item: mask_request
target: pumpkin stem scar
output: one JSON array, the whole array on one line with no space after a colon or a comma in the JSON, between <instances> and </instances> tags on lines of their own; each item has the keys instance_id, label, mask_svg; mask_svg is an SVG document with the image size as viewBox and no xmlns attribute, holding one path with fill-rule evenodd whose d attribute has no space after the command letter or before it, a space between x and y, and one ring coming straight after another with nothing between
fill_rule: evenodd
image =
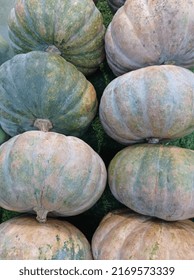
<instances>
[{"instance_id":1,"label":"pumpkin stem scar","mask_svg":"<svg viewBox=\"0 0 194 280\"><path fill-rule=\"evenodd\" d=\"M58 48L54 45L51 45L47 47L45 51L47 52L56 54L61 55L61 53Z\"/></svg>"},{"instance_id":2,"label":"pumpkin stem scar","mask_svg":"<svg viewBox=\"0 0 194 280\"><path fill-rule=\"evenodd\" d=\"M43 208L36 207L35 206L33 210L37 213L35 214L37 214L36 219L39 223L45 223L47 218L48 211Z\"/></svg>"},{"instance_id":3,"label":"pumpkin stem scar","mask_svg":"<svg viewBox=\"0 0 194 280\"><path fill-rule=\"evenodd\" d=\"M40 131L47 132L53 128L53 126L50 120L46 119L36 119L34 123L34 127L37 127Z\"/></svg>"},{"instance_id":4,"label":"pumpkin stem scar","mask_svg":"<svg viewBox=\"0 0 194 280\"><path fill-rule=\"evenodd\" d=\"M151 138L146 138L146 141L150 144L158 144L160 140L161 139L157 138L149 137Z\"/></svg>"}]
</instances>

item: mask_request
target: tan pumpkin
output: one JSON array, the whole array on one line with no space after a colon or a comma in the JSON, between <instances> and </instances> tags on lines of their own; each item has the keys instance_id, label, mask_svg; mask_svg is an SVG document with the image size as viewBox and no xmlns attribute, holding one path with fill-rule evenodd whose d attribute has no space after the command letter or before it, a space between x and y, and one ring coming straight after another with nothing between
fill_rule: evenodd
<instances>
[{"instance_id":1,"label":"tan pumpkin","mask_svg":"<svg viewBox=\"0 0 194 280\"><path fill-rule=\"evenodd\" d=\"M94 260L194 260L194 222L187 220L176 222L167 222L149 217L130 212L128 209L109 212L101 222L96 230L92 239L92 249Z\"/></svg>"},{"instance_id":2,"label":"tan pumpkin","mask_svg":"<svg viewBox=\"0 0 194 280\"><path fill-rule=\"evenodd\" d=\"M0 225L0 260L88 260L92 259L91 249L88 241L81 231L71 224L65 221L49 218L46 224L39 224L34 217L22 216L7 221L1 224Z\"/></svg>"},{"instance_id":3,"label":"tan pumpkin","mask_svg":"<svg viewBox=\"0 0 194 280\"><path fill-rule=\"evenodd\" d=\"M106 169L104 163L98 154L87 144L78 138L71 136L66 136L53 132L29 131L12 138L0 146L0 176L1 180L0 189L0 207L10 210L21 212L33 211L37 213L37 220L45 223L48 212L52 212L53 215L72 216L81 213L93 206L103 193L106 183Z\"/></svg>"},{"instance_id":4,"label":"tan pumpkin","mask_svg":"<svg viewBox=\"0 0 194 280\"><path fill-rule=\"evenodd\" d=\"M117 153L111 161L108 168L108 180L111 191L117 200L129 208L137 212L142 214L159 218L169 221L182 220L194 217L194 185L193 181L194 167L194 151L192 150L170 146L165 146L154 144L140 144L130 146Z\"/></svg>"},{"instance_id":5,"label":"tan pumpkin","mask_svg":"<svg viewBox=\"0 0 194 280\"><path fill-rule=\"evenodd\" d=\"M112 21L108 27L105 37L105 42L106 56L110 67L115 74L116 75L120 75L130 71L136 69L152 65L170 64L174 64L185 67L190 67L194 65L194 19L192 11L194 10L194 0L181 0L177 2L173 0L163 1L157 0L153 1L135 0L127 0L125 3L114 16Z\"/></svg>"},{"instance_id":6,"label":"tan pumpkin","mask_svg":"<svg viewBox=\"0 0 194 280\"><path fill-rule=\"evenodd\" d=\"M144 142L157 142L182 137L194 131L194 109L193 105L194 97L194 74L190 71L181 67L170 65L161 65L159 66L152 66L132 71L114 79L106 88L101 99L99 112L102 125L107 134L115 140L126 145L133 143Z\"/></svg>"}]
</instances>

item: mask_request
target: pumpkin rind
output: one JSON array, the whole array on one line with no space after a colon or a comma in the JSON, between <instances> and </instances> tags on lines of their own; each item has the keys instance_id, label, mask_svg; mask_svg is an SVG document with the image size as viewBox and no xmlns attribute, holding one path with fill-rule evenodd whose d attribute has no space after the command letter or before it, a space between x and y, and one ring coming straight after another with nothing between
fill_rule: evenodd
<instances>
[{"instance_id":1,"label":"pumpkin rind","mask_svg":"<svg viewBox=\"0 0 194 280\"><path fill-rule=\"evenodd\" d=\"M108 0L108 3L111 9L114 13L122 6L123 6L126 0Z\"/></svg>"},{"instance_id":2,"label":"pumpkin rind","mask_svg":"<svg viewBox=\"0 0 194 280\"><path fill-rule=\"evenodd\" d=\"M161 2L160 0L151 1L135 0L127 0L124 5L117 11L107 29L105 37L105 46L107 61L114 74L118 76L133 70L151 65L174 64L188 68L194 65L194 20L192 12L194 8L194 0L183 0L178 2L173 0L165 1Z\"/></svg>"},{"instance_id":3,"label":"pumpkin rind","mask_svg":"<svg viewBox=\"0 0 194 280\"><path fill-rule=\"evenodd\" d=\"M71 224L65 221L49 218L46 224L40 224L32 217L22 216L20 217L14 218L5 222L0 225L0 259L3 260L88 260L92 259L91 248L86 238L81 231Z\"/></svg>"},{"instance_id":4,"label":"pumpkin rind","mask_svg":"<svg viewBox=\"0 0 194 280\"><path fill-rule=\"evenodd\" d=\"M0 177L1 181L0 190L0 206L6 209L21 212L26 212L33 211L37 213L37 219L41 222L45 222L48 212L52 212L52 214L60 216L72 216L84 212L95 204L102 194L105 188L107 175L104 163L98 154L92 148L79 138L64 135L52 132L33 131L29 131L12 138L0 146Z\"/></svg>"},{"instance_id":5,"label":"pumpkin rind","mask_svg":"<svg viewBox=\"0 0 194 280\"><path fill-rule=\"evenodd\" d=\"M138 144L126 148L117 153L110 163L108 170L108 181L112 193L118 201L135 211L142 214L159 218L169 221L182 220L194 217L194 186L193 182L194 164L194 151L192 150L169 146L146 144Z\"/></svg>"},{"instance_id":6,"label":"pumpkin rind","mask_svg":"<svg viewBox=\"0 0 194 280\"><path fill-rule=\"evenodd\" d=\"M83 134L90 124L96 114L97 108L97 101L95 89L91 83L86 79L84 75L80 72L71 64L61 57L57 55L39 51L36 51L25 54L17 55L0 66L0 122L3 129L6 133L12 136L22 133L29 130L35 130L39 129L34 124L37 119L45 119L50 121L52 125L49 130L69 135L79 136Z\"/></svg>"},{"instance_id":7,"label":"pumpkin rind","mask_svg":"<svg viewBox=\"0 0 194 280\"><path fill-rule=\"evenodd\" d=\"M128 209L111 212L104 217L95 232L92 241L92 249L94 260L172 260L194 260L194 222L187 220L176 222L166 222L158 219L154 219L148 216L139 215L131 212Z\"/></svg>"},{"instance_id":8,"label":"pumpkin rind","mask_svg":"<svg viewBox=\"0 0 194 280\"><path fill-rule=\"evenodd\" d=\"M9 135L8 135L3 131L1 127L0 128L0 145L6 141L10 138Z\"/></svg>"},{"instance_id":9,"label":"pumpkin rind","mask_svg":"<svg viewBox=\"0 0 194 280\"><path fill-rule=\"evenodd\" d=\"M73 64L83 73L87 75L95 71L104 58L104 36L105 30L103 23L102 15L91 0L83 0L79 1L69 0L54 0L50 1L28 0L17 0L15 6L11 11L8 22L9 28L9 34L13 49L17 53L24 53L36 50L46 51L49 47L54 45L65 59Z\"/></svg>"},{"instance_id":10,"label":"pumpkin rind","mask_svg":"<svg viewBox=\"0 0 194 280\"><path fill-rule=\"evenodd\" d=\"M5 61L9 59L8 53L9 51L9 45L5 39L0 35L0 65L5 62Z\"/></svg>"},{"instance_id":11,"label":"pumpkin rind","mask_svg":"<svg viewBox=\"0 0 194 280\"><path fill-rule=\"evenodd\" d=\"M194 74L190 71L181 67L169 65L162 65L160 66L151 66L133 71L116 78L107 86L103 93L100 104L99 112L102 125L107 134L115 140L126 145L133 143L146 142L154 138L159 141L182 137L194 131L194 109L193 105L194 97Z\"/></svg>"}]
</instances>

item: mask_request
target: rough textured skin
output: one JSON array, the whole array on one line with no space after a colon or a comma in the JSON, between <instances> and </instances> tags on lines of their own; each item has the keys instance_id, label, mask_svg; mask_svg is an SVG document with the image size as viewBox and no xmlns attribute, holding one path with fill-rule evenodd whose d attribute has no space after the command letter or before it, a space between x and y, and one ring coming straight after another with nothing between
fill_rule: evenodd
<instances>
[{"instance_id":1,"label":"rough textured skin","mask_svg":"<svg viewBox=\"0 0 194 280\"><path fill-rule=\"evenodd\" d=\"M34 122L38 119L45 119L50 121L52 126L49 130L69 135L80 136L88 127L96 114L97 108L97 101L95 89L91 83L87 81L84 75L76 69L76 67L66 61L61 57L57 55L39 51L34 51L29 53L16 55L10 60L1 65L0 70L0 123L4 131L8 134L12 136L16 135L25 131L38 129Z\"/></svg>"},{"instance_id":2,"label":"rough textured skin","mask_svg":"<svg viewBox=\"0 0 194 280\"><path fill-rule=\"evenodd\" d=\"M154 219L150 217L136 214L131 212L128 210L120 210L111 212L105 216L94 234L92 242L92 249L94 260L175 260L194 260L194 222L187 220L176 222L166 222L158 219Z\"/></svg>"},{"instance_id":3,"label":"rough textured skin","mask_svg":"<svg viewBox=\"0 0 194 280\"><path fill-rule=\"evenodd\" d=\"M41 222L45 222L47 213L51 212L56 215L71 216L84 212L95 204L102 194L105 188L107 175L104 163L98 154L88 145L77 137L67 136L53 132L29 131L12 138L0 146L0 177L1 181L0 188L0 207L19 212L35 211L37 214L37 219Z\"/></svg>"},{"instance_id":4,"label":"rough textured skin","mask_svg":"<svg viewBox=\"0 0 194 280\"><path fill-rule=\"evenodd\" d=\"M54 46L66 60L72 63L82 72L87 75L95 71L104 58L104 36L105 30L103 23L102 15L91 0L29 0L17 0L15 6L12 10L9 17L9 35L12 42L12 46L16 53L20 53L29 52L33 50L38 50L47 51L48 48Z\"/></svg>"},{"instance_id":5,"label":"rough textured skin","mask_svg":"<svg viewBox=\"0 0 194 280\"><path fill-rule=\"evenodd\" d=\"M116 78L105 88L100 104L100 119L106 133L115 140L126 145L133 143L151 141L154 139L158 142L162 140L177 138L182 137L194 131L194 108L193 104L194 96L194 74L190 71L181 67L169 65L161 65L159 66L151 66L133 71Z\"/></svg>"},{"instance_id":6,"label":"rough textured skin","mask_svg":"<svg viewBox=\"0 0 194 280\"><path fill-rule=\"evenodd\" d=\"M194 0L166 0L162 1L158 0L151 0L147 1L141 0L127 0L125 3L114 16L113 19L108 28L105 37L105 47L108 64L116 76L120 75L135 69L142 68L150 65L173 64L185 67L190 67L194 65L194 18L192 12L194 8Z\"/></svg>"},{"instance_id":7,"label":"rough textured skin","mask_svg":"<svg viewBox=\"0 0 194 280\"><path fill-rule=\"evenodd\" d=\"M5 39L0 35L0 65L6 61L7 60L8 60L9 45Z\"/></svg>"},{"instance_id":8,"label":"rough textured skin","mask_svg":"<svg viewBox=\"0 0 194 280\"><path fill-rule=\"evenodd\" d=\"M108 178L111 191L115 198L129 208L139 213L146 215L160 218L169 221L181 220L194 217L194 182L193 178L194 170L194 151L192 150L169 146L165 146L149 144L136 145L130 146L117 153L110 163L108 170Z\"/></svg>"},{"instance_id":9,"label":"rough textured skin","mask_svg":"<svg viewBox=\"0 0 194 280\"><path fill-rule=\"evenodd\" d=\"M65 221L54 219L48 219L47 224L40 224L32 217L24 216L14 218L5 222L0 225L0 259L3 260L88 260L92 259L91 248L86 238L81 231L71 224Z\"/></svg>"},{"instance_id":10,"label":"rough textured skin","mask_svg":"<svg viewBox=\"0 0 194 280\"><path fill-rule=\"evenodd\" d=\"M114 13L122 6L123 6L126 0L108 0L108 3L111 9Z\"/></svg>"}]
</instances>

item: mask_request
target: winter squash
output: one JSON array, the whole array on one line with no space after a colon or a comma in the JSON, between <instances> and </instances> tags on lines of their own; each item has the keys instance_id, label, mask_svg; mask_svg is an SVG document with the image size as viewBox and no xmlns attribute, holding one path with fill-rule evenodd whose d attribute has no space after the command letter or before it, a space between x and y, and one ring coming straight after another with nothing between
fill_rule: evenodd
<instances>
[{"instance_id":1,"label":"winter squash","mask_svg":"<svg viewBox=\"0 0 194 280\"><path fill-rule=\"evenodd\" d=\"M121 209L123 210L112 211L105 216L99 225L94 234L92 241L92 249L94 260L175 260L194 260L194 223L189 220L174 222L167 222L147 216L139 215L136 213L131 212L127 209Z\"/></svg>"},{"instance_id":2,"label":"winter squash","mask_svg":"<svg viewBox=\"0 0 194 280\"><path fill-rule=\"evenodd\" d=\"M1 127L0 128L0 145L6 141L10 138L9 135L8 135L3 131Z\"/></svg>"},{"instance_id":3,"label":"winter squash","mask_svg":"<svg viewBox=\"0 0 194 280\"><path fill-rule=\"evenodd\" d=\"M114 14L121 6L123 6L126 0L108 0L108 3L110 7Z\"/></svg>"},{"instance_id":4,"label":"winter squash","mask_svg":"<svg viewBox=\"0 0 194 280\"><path fill-rule=\"evenodd\" d=\"M170 146L164 146L155 144L136 144L123 149L114 156L108 168L108 179L110 188L112 193L116 199L129 208L141 214L160 218L169 221L182 220L194 217L194 186L193 182L194 164L194 151L192 150Z\"/></svg>"},{"instance_id":5,"label":"winter squash","mask_svg":"<svg viewBox=\"0 0 194 280\"><path fill-rule=\"evenodd\" d=\"M0 35L0 65L6 61L7 60L8 60L9 45L4 38Z\"/></svg>"},{"instance_id":6,"label":"winter squash","mask_svg":"<svg viewBox=\"0 0 194 280\"><path fill-rule=\"evenodd\" d=\"M88 241L81 231L73 225L63 220L59 220L51 218L44 224L40 224L31 216L20 216L22 217L13 218L1 224L0 225L0 259L3 260L88 260L92 259L91 249Z\"/></svg>"},{"instance_id":7,"label":"winter squash","mask_svg":"<svg viewBox=\"0 0 194 280\"><path fill-rule=\"evenodd\" d=\"M157 142L169 139L180 138L194 131L194 110L193 106L194 94L194 74L190 71L181 67L170 65L161 65L159 66L150 66L127 73L113 80L105 89L100 102L100 119L104 129L108 135L118 142L126 145L139 142Z\"/></svg>"},{"instance_id":8,"label":"winter squash","mask_svg":"<svg viewBox=\"0 0 194 280\"><path fill-rule=\"evenodd\" d=\"M34 211L37 215L37 220L44 223L49 212L57 216L73 216L85 211L94 205L103 193L106 183L106 168L100 156L88 145L80 139L72 136L66 136L53 132L29 131L11 138L0 146L0 176L1 180L0 189L0 207L19 212L27 212Z\"/></svg>"},{"instance_id":9,"label":"winter squash","mask_svg":"<svg viewBox=\"0 0 194 280\"><path fill-rule=\"evenodd\" d=\"M36 130L53 131L69 135L79 136L85 132L96 114L97 104L96 92L92 84L86 80L85 76L70 63L58 55L39 51L35 51L25 54L20 54L15 56L0 67L0 123L4 131L11 136L30 130Z\"/></svg>"},{"instance_id":10,"label":"winter squash","mask_svg":"<svg viewBox=\"0 0 194 280\"><path fill-rule=\"evenodd\" d=\"M58 53L68 61L75 65L78 69L86 75L94 72L98 67L104 58L104 38L105 28L103 24L102 16L92 0L81 0L77 1L73 0L55 0L51 1L27 0L17 0L15 6L11 11L8 22L10 39L15 53L25 53L33 50L50 51Z\"/></svg>"},{"instance_id":11,"label":"winter squash","mask_svg":"<svg viewBox=\"0 0 194 280\"><path fill-rule=\"evenodd\" d=\"M133 0L127 0L125 3L114 16L111 23L109 25L105 37L105 49L108 63L114 74L118 76L133 70L151 65L174 64L188 68L194 65L194 20L193 15L191 12L194 8L194 0L182 0L177 3L175 0L164 1L156 0L155 1Z\"/></svg>"}]
</instances>

